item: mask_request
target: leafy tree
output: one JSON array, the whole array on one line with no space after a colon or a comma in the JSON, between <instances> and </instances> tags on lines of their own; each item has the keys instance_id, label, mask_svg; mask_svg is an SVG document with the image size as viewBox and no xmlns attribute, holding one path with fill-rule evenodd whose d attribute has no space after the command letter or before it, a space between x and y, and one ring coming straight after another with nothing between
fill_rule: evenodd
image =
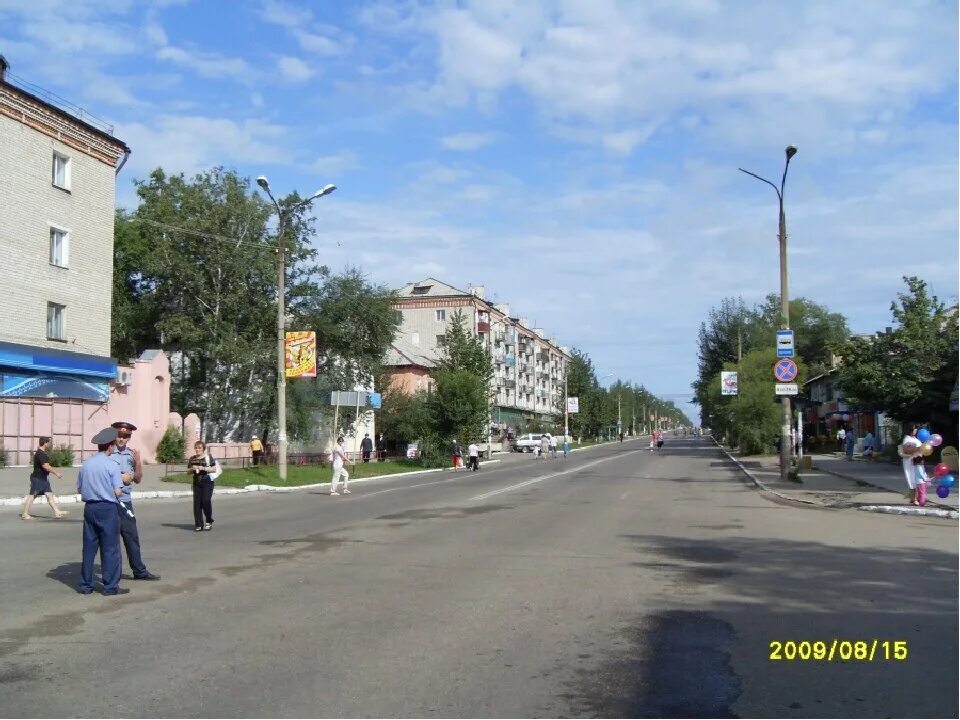
<instances>
[{"instance_id":1,"label":"leafy tree","mask_svg":"<svg viewBox=\"0 0 960 720\"><path fill-rule=\"evenodd\" d=\"M949 315L944 304L928 293L927 284L916 277L903 277L908 289L891 304L891 314L897 326L891 333L881 333L870 339L855 337L837 348L843 360L836 372L838 383L850 403L869 409L881 410L898 421L928 421L945 437L955 440L957 435L957 415L948 409L949 397L958 377L958 321L956 311Z\"/></svg>"},{"instance_id":2,"label":"leafy tree","mask_svg":"<svg viewBox=\"0 0 960 720\"><path fill-rule=\"evenodd\" d=\"M484 382L489 382L493 375L493 365L491 353L483 340L468 329L466 316L458 309L451 315L451 321L438 342L438 369L452 371L466 370Z\"/></svg>"},{"instance_id":3,"label":"leafy tree","mask_svg":"<svg viewBox=\"0 0 960 720\"><path fill-rule=\"evenodd\" d=\"M266 439L274 421L276 397L276 324L277 270L276 243L269 226L273 206L251 190L250 181L222 168L215 168L189 179L182 175L168 176L159 168L137 186L140 204L133 213L117 215L113 349L117 357L136 355L145 348L161 347L172 356L172 406L180 413L198 412L206 438L229 439L259 432ZM325 404L320 400L328 388L350 386L369 377L392 338L395 320L389 306L389 291L369 285L356 270L337 276L317 264L307 209L294 193L278 201L288 218L285 234L287 327L317 330L319 379L294 387L289 408L292 437L305 436Z\"/></svg>"},{"instance_id":4,"label":"leafy tree","mask_svg":"<svg viewBox=\"0 0 960 720\"><path fill-rule=\"evenodd\" d=\"M715 418L721 407L717 403L710 384L727 362L734 362L752 346L751 333L752 327L749 322L749 311L744 304L742 298L724 298L718 308L710 308L707 321L701 324L698 336L698 378L693 384L695 401L700 405L702 418L706 426L717 427Z\"/></svg>"},{"instance_id":5,"label":"leafy tree","mask_svg":"<svg viewBox=\"0 0 960 720\"><path fill-rule=\"evenodd\" d=\"M180 430L168 425L156 449L156 455L158 462L165 463L179 463L183 461L186 455L185 437Z\"/></svg>"},{"instance_id":6,"label":"leafy tree","mask_svg":"<svg viewBox=\"0 0 960 720\"><path fill-rule=\"evenodd\" d=\"M779 436L782 417L782 407L775 399L772 369L777 359L776 349L772 347L753 351L746 354L739 363L727 363L723 370L738 370L739 392L738 396L720 396L720 376L718 372L711 386L718 409L711 427L728 436L747 455L771 451L775 438ZM798 382L803 382L807 376L807 369L802 361L798 360Z\"/></svg>"},{"instance_id":7,"label":"leafy tree","mask_svg":"<svg viewBox=\"0 0 960 720\"><path fill-rule=\"evenodd\" d=\"M448 439L456 438L462 443L485 438L488 419L488 387L486 382L468 370L440 370L435 374L436 386L429 397L428 404L433 420L433 428L440 438Z\"/></svg>"},{"instance_id":8,"label":"leafy tree","mask_svg":"<svg viewBox=\"0 0 960 720\"><path fill-rule=\"evenodd\" d=\"M832 349L839 343L845 342L850 334L846 318L840 313L831 312L825 307L801 296L790 301L790 327L794 330L796 355L802 358L810 368L812 376L825 372L831 367ZM780 300L777 294L769 294L763 303L750 311L748 336L750 349L775 346L776 330L780 329Z\"/></svg>"}]
</instances>

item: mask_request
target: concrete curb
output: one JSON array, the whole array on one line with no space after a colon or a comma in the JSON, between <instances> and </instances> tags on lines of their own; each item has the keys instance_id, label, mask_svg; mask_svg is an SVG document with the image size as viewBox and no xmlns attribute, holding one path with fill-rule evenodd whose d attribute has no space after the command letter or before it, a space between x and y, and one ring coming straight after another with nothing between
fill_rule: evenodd
<instances>
[{"instance_id":1,"label":"concrete curb","mask_svg":"<svg viewBox=\"0 0 960 720\"><path fill-rule=\"evenodd\" d=\"M286 487L282 487L258 484L246 486L242 488L217 488L213 491L215 495L233 495L265 492L270 493L282 493L321 488L330 486L330 481L321 483ZM192 490L152 490L150 491L134 491L130 494L134 500L185 498L192 498ZM430 469L380 475L350 480L350 484L370 481L432 473L450 471L450 468L434 468ZM57 502L61 505L67 505L83 503L79 494L57 495ZM22 506L24 498L0 498L0 506ZM39 497L34 500L34 505L47 505L46 497ZM503 461L498 459L484 461L484 464L498 463Z\"/></svg>"},{"instance_id":2,"label":"concrete curb","mask_svg":"<svg viewBox=\"0 0 960 720\"><path fill-rule=\"evenodd\" d=\"M774 490L762 482L714 439L715 444L719 450L741 470L760 489L785 501L805 506L829 509L854 509L871 512L891 514L936 517L951 519L958 519L960 515L957 511L928 508L894 506L845 502L829 504L824 504L798 498ZM829 473L845 479L851 479L847 476Z\"/></svg>"},{"instance_id":3,"label":"concrete curb","mask_svg":"<svg viewBox=\"0 0 960 720\"><path fill-rule=\"evenodd\" d=\"M901 515L924 516L930 516L956 520L960 517L959 511L936 509L932 509L917 507L906 507L882 505L864 505L856 508L859 510L870 512Z\"/></svg>"}]
</instances>

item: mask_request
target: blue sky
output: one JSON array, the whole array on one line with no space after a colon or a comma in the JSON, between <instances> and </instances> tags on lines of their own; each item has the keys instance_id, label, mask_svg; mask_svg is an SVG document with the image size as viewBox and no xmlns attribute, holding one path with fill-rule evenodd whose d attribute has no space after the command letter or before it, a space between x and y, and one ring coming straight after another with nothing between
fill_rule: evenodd
<instances>
[{"instance_id":1,"label":"blue sky","mask_svg":"<svg viewBox=\"0 0 960 720\"><path fill-rule=\"evenodd\" d=\"M157 166L189 173L220 163L250 176L266 174L279 194L337 183L339 190L316 204L318 251L331 267L359 266L377 281L395 286L430 275L461 287L477 284L565 344L589 352L601 374L614 373L682 403L696 372L696 336L701 320L725 296L741 296L750 304L779 289L776 196L770 188L736 171L741 166L772 179L780 177L786 144L798 145L786 187L791 296L805 296L846 315L855 333L890 325L889 305L910 273L926 279L941 298L955 303L958 283L958 20L956 2L849 1L774 3L717 2L710 0L459 2L214 2L94 0L0 0L0 49L16 74L75 102L110 122L134 152L118 181L118 204L133 202L132 181Z\"/></svg>"}]
</instances>

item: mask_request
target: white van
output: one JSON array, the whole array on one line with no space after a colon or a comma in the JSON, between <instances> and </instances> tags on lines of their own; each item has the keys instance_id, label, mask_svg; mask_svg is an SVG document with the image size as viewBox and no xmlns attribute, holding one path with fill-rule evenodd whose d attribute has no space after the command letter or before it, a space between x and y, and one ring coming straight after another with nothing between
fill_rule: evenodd
<instances>
[{"instance_id":1,"label":"white van","mask_svg":"<svg viewBox=\"0 0 960 720\"><path fill-rule=\"evenodd\" d=\"M516 452L523 452L534 453L534 446L540 446L541 442L542 434L536 433L532 434L529 433L518 436L514 441L513 448Z\"/></svg>"}]
</instances>

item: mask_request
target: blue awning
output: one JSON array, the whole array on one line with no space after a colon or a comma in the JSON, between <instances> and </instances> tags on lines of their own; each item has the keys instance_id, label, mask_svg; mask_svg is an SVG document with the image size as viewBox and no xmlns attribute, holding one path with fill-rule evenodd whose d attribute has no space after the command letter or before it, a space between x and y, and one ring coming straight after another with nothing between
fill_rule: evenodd
<instances>
[{"instance_id":1,"label":"blue awning","mask_svg":"<svg viewBox=\"0 0 960 720\"><path fill-rule=\"evenodd\" d=\"M3 342L0 342L0 368L14 368L42 372L51 372L88 377L112 379L116 377L117 364L112 358Z\"/></svg>"}]
</instances>

